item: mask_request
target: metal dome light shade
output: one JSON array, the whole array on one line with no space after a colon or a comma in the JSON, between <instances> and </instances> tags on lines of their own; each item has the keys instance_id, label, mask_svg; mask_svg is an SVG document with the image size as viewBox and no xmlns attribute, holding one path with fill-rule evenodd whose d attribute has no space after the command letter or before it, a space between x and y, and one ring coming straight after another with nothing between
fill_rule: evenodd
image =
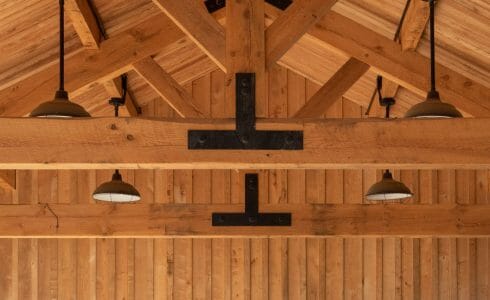
<instances>
[{"instance_id":1,"label":"metal dome light shade","mask_svg":"<svg viewBox=\"0 0 490 300\"><path fill-rule=\"evenodd\" d=\"M112 177L111 181L103 183L94 191L93 196L95 200L110 202L121 203L129 203L139 201L141 197L138 191L130 184L123 181L121 175L117 169Z\"/></svg>"},{"instance_id":2,"label":"metal dome light shade","mask_svg":"<svg viewBox=\"0 0 490 300\"><path fill-rule=\"evenodd\" d=\"M430 91L427 96L427 99L423 102L417 104L412 107L406 112L405 117L408 118L459 118L463 117L461 113L452 105L448 103L442 102L437 91Z\"/></svg>"},{"instance_id":3,"label":"metal dome light shade","mask_svg":"<svg viewBox=\"0 0 490 300\"><path fill-rule=\"evenodd\" d=\"M60 90L56 92L55 97L52 101L42 103L30 113L31 118L32 117L61 118L84 117L90 117L90 114L81 106L73 102L69 101L68 96L68 92Z\"/></svg>"},{"instance_id":4,"label":"metal dome light shade","mask_svg":"<svg viewBox=\"0 0 490 300\"><path fill-rule=\"evenodd\" d=\"M417 104L410 108L405 115L406 118L460 118L464 116L452 105L441 101L439 94L436 90L435 59L435 15L434 10L435 0L428 0L430 9L430 56L431 88L425 101Z\"/></svg>"},{"instance_id":5,"label":"metal dome light shade","mask_svg":"<svg viewBox=\"0 0 490 300\"><path fill-rule=\"evenodd\" d=\"M398 200L412 197L413 195L409 188L401 182L394 180L392 175L390 171L386 170L381 181L378 182L371 186L366 195L366 199L375 201L392 200Z\"/></svg>"},{"instance_id":6,"label":"metal dome light shade","mask_svg":"<svg viewBox=\"0 0 490 300\"><path fill-rule=\"evenodd\" d=\"M59 17L60 15L59 31L59 88L55 95L54 99L50 101L41 104L30 113L30 117L59 118L86 117L90 117L90 114L81 106L73 102L69 101L68 93L64 90L64 0L60 0L59 5Z\"/></svg>"}]
</instances>

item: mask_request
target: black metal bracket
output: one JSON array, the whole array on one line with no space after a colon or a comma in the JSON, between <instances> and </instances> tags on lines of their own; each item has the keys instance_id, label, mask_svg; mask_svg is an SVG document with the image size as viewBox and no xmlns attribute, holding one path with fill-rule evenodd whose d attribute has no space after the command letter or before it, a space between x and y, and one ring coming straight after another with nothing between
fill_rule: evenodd
<instances>
[{"instance_id":1,"label":"black metal bracket","mask_svg":"<svg viewBox=\"0 0 490 300\"><path fill-rule=\"evenodd\" d=\"M303 150L303 131L258 131L255 127L256 120L255 113L255 73L236 73L236 130L188 130L188 149L242 149L265 150Z\"/></svg>"},{"instance_id":2,"label":"black metal bracket","mask_svg":"<svg viewBox=\"0 0 490 300\"><path fill-rule=\"evenodd\" d=\"M292 218L290 213L259 213L258 190L258 174L245 174L245 213L212 213L212 225L215 226L291 226Z\"/></svg>"},{"instance_id":3,"label":"black metal bracket","mask_svg":"<svg viewBox=\"0 0 490 300\"><path fill-rule=\"evenodd\" d=\"M205 3L206 7L210 13L212 13L226 6L226 1L224 0L205 0ZM292 0L266 0L268 3L282 10L285 10L292 2Z\"/></svg>"}]
</instances>

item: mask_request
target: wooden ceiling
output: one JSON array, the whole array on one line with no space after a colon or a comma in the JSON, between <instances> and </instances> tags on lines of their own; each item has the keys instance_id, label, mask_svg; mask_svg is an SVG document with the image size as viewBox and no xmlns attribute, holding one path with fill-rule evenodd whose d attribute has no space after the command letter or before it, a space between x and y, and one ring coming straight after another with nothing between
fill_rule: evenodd
<instances>
[{"instance_id":1,"label":"wooden ceiling","mask_svg":"<svg viewBox=\"0 0 490 300\"><path fill-rule=\"evenodd\" d=\"M26 111L18 107L30 100L23 99L16 105L17 95L11 91L19 88L18 83L57 63L57 1L47 0L6 1L2 0L0 4L0 81L0 109L7 116L24 116ZM483 96L482 102L490 99L490 41L486 38L490 35L489 18L490 4L486 1L441 0L437 5L437 23L436 30L438 62L449 69L471 80L470 84L481 85L478 95ZM344 53L316 42L316 35L303 37L278 63L320 85L328 81L349 58ZM341 0L336 3L331 10L389 39L393 39L405 5L406 0ZM144 21L153 18L167 18L151 0L92 0L93 4L99 16L107 38L116 36ZM187 83L219 68L190 39L183 37L173 49L156 53L155 60L180 83ZM82 90L71 91L75 101L81 103L95 116L108 116L113 115L107 101L111 95L108 88L101 84L87 84ZM367 106L374 89L377 68L370 68L343 96L362 106ZM131 95L139 107L155 101L161 101L158 93L137 73L128 68ZM419 89L406 85L395 91L398 102L394 114L400 117L408 107L425 97ZM68 17L66 32L66 45L68 56L85 51L99 51L85 49ZM428 41L425 33L415 51L428 57ZM458 107L470 114L471 107ZM70 68L66 76L70 78ZM411 18L408 14L405 23ZM483 111L482 116L490 115Z\"/></svg>"}]
</instances>

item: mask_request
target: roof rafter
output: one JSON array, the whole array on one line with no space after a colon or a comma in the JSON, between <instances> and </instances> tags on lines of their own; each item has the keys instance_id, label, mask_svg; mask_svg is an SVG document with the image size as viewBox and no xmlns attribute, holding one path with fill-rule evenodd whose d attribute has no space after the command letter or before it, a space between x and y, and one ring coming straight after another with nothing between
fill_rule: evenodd
<instances>
[{"instance_id":1,"label":"roof rafter","mask_svg":"<svg viewBox=\"0 0 490 300\"><path fill-rule=\"evenodd\" d=\"M333 11L329 11L324 18L313 27L305 37L307 41L306 46L311 42L334 51L336 46L343 55L351 56L370 65L383 76L421 95L425 95L428 84L428 70L429 59L416 52L409 51L403 52L397 43ZM125 72L131 68L131 64L143 58L156 53L166 47L165 53L179 47L178 41L183 35L169 19L156 16L137 25L123 33L103 42L104 46L100 51L93 53L81 52L67 58L67 88L72 91L88 86L94 82L102 82ZM0 91L0 111L3 115L10 116L24 115L40 103L50 99L56 87L56 75L55 65L44 68L39 72L15 83L11 86ZM439 89L442 97L466 112L475 116L490 116L490 101L487 96L490 92L488 88L446 67L438 65ZM217 68L209 59L201 61L205 67L193 67L190 73L183 74L185 70L178 70L181 75L172 74L173 70L177 71L178 68L166 68L178 82L196 78ZM280 13L274 7L266 4L267 15L275 17ZM292 70L304 75L301 63L296 62ZM185 56L184 51L181 47L181 51L171 54ZM287 53L282 59L292 61ZM315 82L323 83L328 79L320 79ZM309 77L314 77L319 75L310 73Z\"/></svg>"},{"instance_id":2,"label":"roof rafter","mask_svg":"<svg viewBox=\"0 0 490 300\"><path fill-rule=\"evenodd\" d=\"M67 0L67 11L77 34L85 48L89 50L98 50L100 41L105 39L104 34L99 27L102 25L98 23L97 18L88 0ZM121 78L117 78L115 79L111 79L103 83L106 90L110 97L122 97ZM138 116L138 111L136 102L131 95L126 94L125 105L121 107L121 116Z\"/></svg>"},{"instance_id":3,"label":"roof rafter","mask_svg":"<svg viewBox=\"0 0 490 300\"><path fill-rule=\"evenodd\" d=\"M410 2L403 22L400 31L399 40L401 44L404 51L409 50L415 50L417 47L422 36L424 32L429 19L429 6L428 1L420 0L410 0Z\"/></svg>"},{"instance_id":4,"label":"roof rafter","mask_svg":"<svg viewBox=\"0 0 490 300\"><path fill-rule=\"evenodd\" d=\"M191 40L192 40L218 65L220 69L226 72L225 61L225 33L223 28L207 11L204 7L194 0L152 0Z\"/></svg>"},{"instance_id":5,"label":"roof rafter","mask_svg":"<svg viewBox=\"0 0 490 300\"><path fill-rule=\"evenodd\" d=\"M145 80L181 117L188 118L196 118L203 117L203 115L199 110L194 103L195 102L192 96L176 81L171 76L171 75L164 71L158 63L156 63L154 59L150 57L147 57L133 64L133 67L136 72L145 79Z\"/></svg>"},{"instance_id":6,"label":"roof rafter","mask_svg":"<svg viewBox=\"0 0 490 300\"><path fill-rule=\"evenodd\" d=\"M301 118L310 118L321 117L329 108L332 105L344 95L358 79L364 75L369 70L369 65L354 58L350 58L321 88L318 92L314 94L296 114L294 117Z\"/></svg>"},{"instance_id":7,"label":"roof rafter","mask_svg":"<svg viewBox=\"0 0 490 300\"><path fill-rule=\"evenodd\" d=\"M324 16L338 0L296 0L266 29L266 44L267 66L276 63L314 24Z\"/></svg>"},{"instance_id":8,"label":"roof rafter","mask_svg":"<svg viewBox=\"0 0 490 300\"><path fill-rule=\"evenodd\" d=\"M166 69L178 82L183 83L193 80L216 69L216 65L204 55L190 53L193 55L194 65L189 65L187 61L189 48L183 41L183 35L169 19L155 16L140 23L117 35L101 43L101 48L97 51L82 51L66 58L66 74L65 85L68 90L80 93L82 89L90 88L93 83L104 83L132 69L132 64L144 58L159 52ZM39 104L52 98L52 94L57 86L57 65L42 68L40 71L0 91L0 112L5 116L21 116L28 113Z\"/></svg>"}]
</instances>

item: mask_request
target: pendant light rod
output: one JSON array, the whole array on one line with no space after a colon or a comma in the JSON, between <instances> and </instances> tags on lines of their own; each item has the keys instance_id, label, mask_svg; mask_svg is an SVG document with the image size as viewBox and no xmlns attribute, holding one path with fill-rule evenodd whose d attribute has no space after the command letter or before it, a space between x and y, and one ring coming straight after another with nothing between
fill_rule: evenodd
<instances>
[{"instance_id":1,"label":"pendant light rod","mask_svg":"<svg viewBox=\"0 0 490 300\"><path fill-rule=\"evenodd\" d=\"M59 40L60 38L59 45L59 61L60 59L59 66L59 89L60 91L64 91L64 0L59 0L59 22L60 20L59 29Z\"/></svg>"},{"instance_id":2,"label":"pendant light rod","mask_svg":"<svg viewBox=\"0 0 490 300\"><path fill-rule=\"evenodd\" d=\"M430 69L431 67L431 88L430 92L435 94L436 90L436 84L435 63L435 0L429 0L430 12L430 46L431 64Z\"/></svg>"}]
</instances>

